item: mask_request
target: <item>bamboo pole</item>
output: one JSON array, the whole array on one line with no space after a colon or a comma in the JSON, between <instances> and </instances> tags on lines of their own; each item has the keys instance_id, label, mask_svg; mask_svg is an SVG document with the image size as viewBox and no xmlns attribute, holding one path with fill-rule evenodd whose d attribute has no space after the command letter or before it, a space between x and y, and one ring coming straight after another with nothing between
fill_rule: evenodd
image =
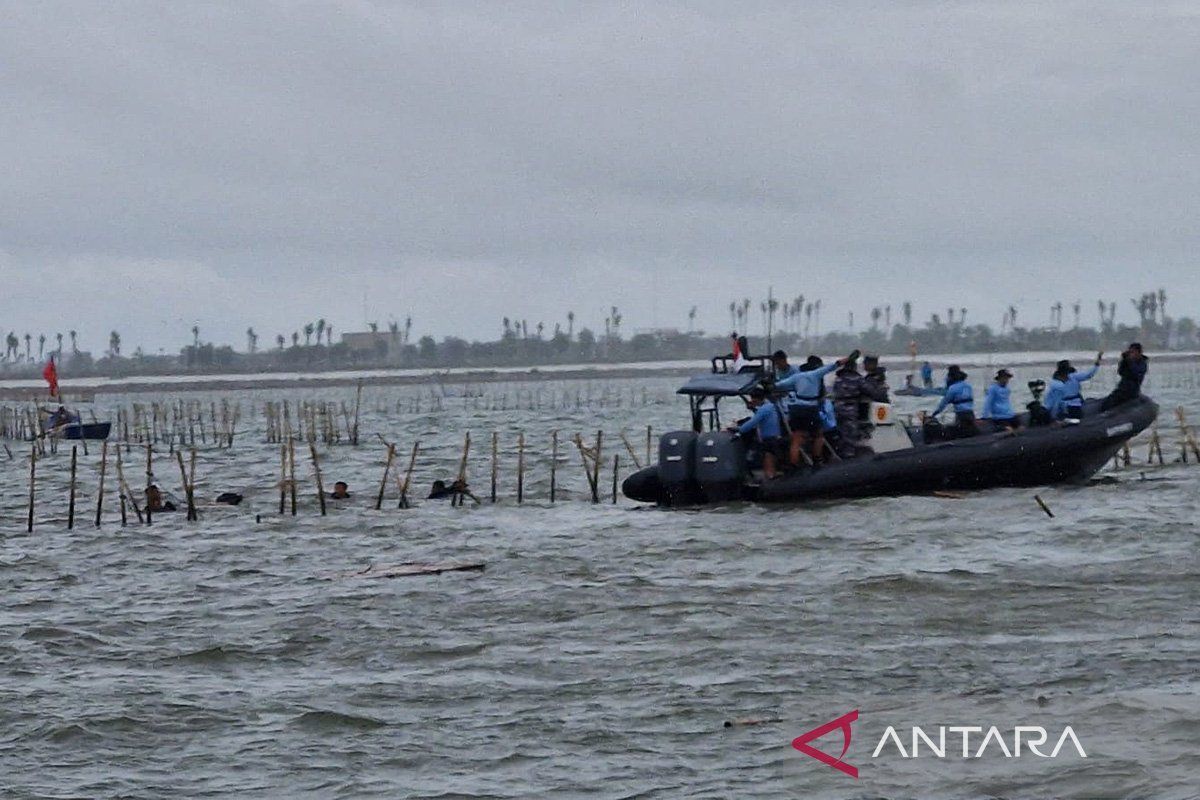
<instances>
[{"instance_id":1,"label":"bamboo pole","mask_svg":"<svg viewBox=\"0 0 1200 800\"><path fill-rule=\"evenodd\" d=\"M356 447L359 442L359 418L363 385L361 380L357 382L354 415L354 419L351 437L351 444Z\"/></svg>"},{"instance_id":2,"label":"bamboo pole","mask_svg":"<svg viewBox=\"0 0 1200 800\"><path fill-rule=\"evenodd\" d=\"M279 504L279 515L283 516L285 509L287 486L287 474L286 470L287 458L287 445L283 442L280 449L281 456L280 461L280 474L279 485L280 489Z\"/></svg>"},{"instance_id":3,"label":"bamboo pole","mask_svg":"<svg viewBox=\"0 0 1200 800\"><path fill-rule=\"evenodd\" d=\"M31 446L30 465L29 494L29 501L27 527L27 532L32 533L34 526L35 504L35 482L36 472L37 450L36 442Z\"/></svg>"},{"instance_id":4,"label":"bamboo pole","mask_svg":"<svg viewBox=\"0 0 1200 800\"><path fill-rule=\"evenodd\" d=\"M68 521L68 530L73 529L74 525L76 490L77 454L77 447L72 445L69 486Z\"/></svg>"},{"instance_id":5,"label":"bamboo pole","mask_svg":"<svg viewBox=\"0 0 1200 800\"><path fill-rule=\"evenodd\" d=\"M124 476L120 447L118 445L117 452L116 468L117 472L118 486L122 503L122 519L123 527L127 522L125 511L125 505L126 499L132 505L139 524L143 521L141 510Z\"/></svg>"},{"instance_id":6,"label":"bamboo pole","mask_svg":"<svg viewBox=\"0 0 1200 800\"><path fill-rule=\"evenodd\" d=\"M619 464L619 454L614 454L613 460L612 483L612 504L616 504L618 499L618 486Z\"/></svg>"},{"instance_id":7,"label":"bamboo pole","mask_svg":"<svg viewBox=\"0 0 1200 800\"><path fill-rule=\"evenodd\" d=\"M288 458L289 486L291 516L296 516L297 510L297 487L295 469L295 442L294 438L289 438L288 449L287 448Z\"/></svg>"},{"instance_id":8,"label":"bamboo pole","mask_svg":"<svg viewBox=\"0 0 1200 800\"><path fill-rule=\"evenodd\" d=\"M602 430L597 430L592 480L591 482L593 493L593 502L598 503L599 499L598 484L600 469L602 461Z\"/></svg>"},{"instance_id":9,"label":"bamboo pole","mask_svg":"<svg viewBox=\"0 0 1200 800\"><path fill-rule=\"evenodd\" d=\"M647 424L646 433L646 464L648 465L653 463L652 456L652 426Z\"/></svg>"},{"instance_id":10,"label":"bamboo pole","mask_svg":"<svg viewBox=\"0 0 1200 800\"><path fill-rule=\"evenodd\" d=\"M152 459L152 443L147 443L146 448L147 457L146 468L146 490L153 484ZM153 513L150 505L148 493L145 495L147 502L145 512L145 525L152 525L152 517Z\"/></svg>"},{"instance_id":11,"label":"bamboo pole","mask_svg":"<svg viewBox=\"0 0 1200 800\"><path fill-rule=\"evenodd\" d=\"M518 453L517 470L518 474L517 481L517 504L523 503L524 481L524 473L525 435L523 431L519 433L518 442Z\"/></svg>"},{"instance_id":12,"label":"bamboo pole","mask_svg":"<svg viewBox=\"0 0 1200 800\"><path fill-rule=\"evenodd\" d=\"M498 431L493 431L492 437L491 458L490 497L490 502L495 503L497 499L498 467L498 442L499 436Z\"/></svg>"},{"instance_id":13,"label":"bamboo pole","mask_svg":"<svg viewBox=\"0 0 1200 800\"><path fill-rule=\"evenodd\" d=\"M381 510L390 470L395 454L395 445L389 443L387 446L387 456L384 471L376 501L375 510Z\"/></svg>"},{"instance_id":14,"label":"bamboo pole","mask_svg":"<svg viewBox=\"0 0 1200 800\"><path fill-rule=\"evenodd\" d=\"M95 521L95 527L101 527L105 480L107 464L107 439L102 444L101 460L99 477Z\"/></svg>"},{"instance_id":15,"label":"bamboo pole","mask_svg":"<svg viewBox=\"0 0 1200 800\"><path fill-rule=\"evenodd\" d=\"M556 499L556 478L558 455L558 430L552 431L552 444L550 474L550 502L554 503Z\"/></svg>"},{"instance_id":16,"label":"bamboo pole","mask_svg":"<svg viewBox=\"0 0 1200 800\"><path fill-rule=\"evenodd\" d=\"M186 511L186 519L190 522L194 517L194 508L191 494L191 490L188 481L188 477L182 454L182 450L177 450L175 453L181 476L182 486L187 506Z\"/></svg>"},{"instance_id":17,"label":"bamboo pole","mask_svg":"<svg viewBox=\"0 0 1200 800\"><path fill-rule=\"evenodd\" d=\"M420 441L416 441L413 446L407 470L401 490L401 495L399 503L399 508L409 508L408 494L411 484L411 480L420 445Z\"/></svg>"},{"instance_id":18,"label":"bamboo pole","mask_svg":"<svg viewBox=\"0 0 1200 800\"><path fill-rule=\"evenodd\" d=\"M310 452L321 516L326 516L326 501L316 448L314 443L310 442ZM390 465L391 452L394 448L389 445L389 467ZM380 503L382 499L383 490L381 486L380 495ZM377 503L376 507L377 509L381 506ZM387 474L385 469L385 483Z\"/></svg>"},{"instance_id":19,"label":"bamboo pole","mask_svg":"<svg viewBox=\"0 0 1200 800\"><path fill-rule=\"evenodd\" d=\"M642 465L629 440L623 431L619 435L629 455L635 466L635 468L640 469Z\"/></svg>"}]
</instances>

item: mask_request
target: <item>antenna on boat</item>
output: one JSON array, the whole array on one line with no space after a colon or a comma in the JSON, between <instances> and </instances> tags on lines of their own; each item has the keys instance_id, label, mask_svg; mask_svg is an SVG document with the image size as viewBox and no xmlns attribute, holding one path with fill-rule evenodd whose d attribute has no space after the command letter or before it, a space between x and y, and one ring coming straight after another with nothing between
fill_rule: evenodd
<instances>
[{"instance_id":1,"label":"antenna on boat","mask_svg":"<svg viewBox=\"0 0 1200 800\"><path fill-rule=\"evenodd\" d=\"M767 344L766 353L769 357L773 351L772 346L773 322L774 303L773 296L773 287L769 287L768 291L767 306Z\"/></svg>"}]
</instances>

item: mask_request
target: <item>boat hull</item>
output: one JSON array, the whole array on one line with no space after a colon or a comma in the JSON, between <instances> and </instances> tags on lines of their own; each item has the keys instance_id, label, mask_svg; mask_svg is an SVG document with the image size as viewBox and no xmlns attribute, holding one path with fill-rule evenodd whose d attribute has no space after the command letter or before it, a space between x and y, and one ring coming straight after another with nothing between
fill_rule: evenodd
<instances>
[{"instance_id":1,"label":"boat hull","mask_svg":"<svg viewBox=\"0 0 1200 800\"><path fill-rule=\"evenodd\" d=\"M1117 453L1125 442L1149 426L1157 416L1158 407L1150 398L1142 397L1102 413L1094 401L1080 424L1024 428L1014 433L989 434L844 460L814 469L803 469L757 486L745 485L742 499L766 503L791 503L817 499L832 499L920 493L938 490L973 490L1000 487L1019 487L1085 481ZM666 504L656 465L629 476L623 487L627 497L639 501Z\"/></svg>"}]
</instances>

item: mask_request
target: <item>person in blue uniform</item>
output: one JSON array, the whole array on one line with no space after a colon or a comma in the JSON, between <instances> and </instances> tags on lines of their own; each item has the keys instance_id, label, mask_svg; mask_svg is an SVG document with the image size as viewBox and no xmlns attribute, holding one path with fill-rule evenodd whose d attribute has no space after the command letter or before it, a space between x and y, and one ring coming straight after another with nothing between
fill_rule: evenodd
<instances>
[{"instance_id":1,"label":"person in blue uniform","mask_svg":"<svg viewBox=\"0 0 1200 800\"><path fill-rule=\"evenodd\" d=\"M1126 351L1122 352L1118 366L1119 381L1113 392L1104 399L1101 406L1101 410L1107 410L1136 398L1140 395L1140 388L1148 370L1148 359L1144 354L1143 349L1140 343L1135 342L1130 344Z\"/></svg>"},{"instance_id":2,"label":"person in blue uniform","mask_svg":"<svg viewBox=\"0 0 1200 800\"><path fill-rule=\"evenodd\" d=\"M920 373L924 388L929 389L933 388L932 378L933 376L933 371L930 362L924 361L920 369Z\"/></svg>"},{"instance_id":3,"label":"person in blue uniform","mask_svg":"<svg viewBox=\"0 0 1200 800\"><path fill-rule=\"evenodd\" d=\"M848 359L844 358L826 366L819 357L810 356L797 373L775 384L775 389L789 392L785 400L791 434L789 461L794 467L799 465L802 449L810 438L813 442L813 453L820 455L824 448L824 441L820 416L820 405L824 395L824 377L846 363Z\"/></svg>"},{"instance_id":4,"label":"person in blue uniform","mask_svg":"<svg viewBox=\"0 0 1200 800\"><path fill-rule=\"evenodd\" d=\"M944 395L933 413L935 417L949 406L953 407L955 414L955 426L954 435L958 438L972 436L976 434L972 387L967 381L967 375L956 365L951 365L948 369L946 379L947 387Z\"/></svg>"},{"instance_id":5,"label":"person in blue uniform","mask_svg":"<svg viewBox=\"0 0 1200 800\"><path fill-rule=\"evenodd\" d=\"M1082 419L1083 401L1081 384L1095 376L1103 357L1102 352L1097 355L1093 368L1080 372L1066 359L1057 362L1056 369L1052 377L1046 397L1045 405L1052 418L1056 420L1067 418L1078 420Z\"/></svg>"},{"instance_id":6,"label":"person in blue uniform","mask_svg":"<svg viewBox=\"0 0 1200 800\"><path fill-rule=\"evenodd\" d=\"M791 377L799 371L797 367L789 364L786 352L782 350L776 350L772 356L772 361L774 368L776 381Z\"/></svg>"},{"instance_id":7,"label":"person in blue uniform","mask_svg":"<svg viewBox=\"0 0 1200 800\"><path fill-rule=\"evenodd\" d=\"M782 456L785 446L783 435L783 422L782 413L777 405L769 400L765 388L756 387L750 392L748 406L754 411L753 415L739 425L731 426L727 429L739 436L748 436L756 432L758 440L757 444L762 455L764 476L769 479L775 477L778 458Z\"/></svg>"},{"instance_id":8,"label":"person in blue uniform","mask_svg":"<svg viewBox=\"0 0 1200 800\"><path fill-rule=\"evenodd\" d=\"M1006 369L1000 369L997 373L993 382L986 391L981 412L981 419L989 421L995 431L1014 430L1019 426L1016 415L1011 405L1010 390L1008 384L1013 374Z\"/></svg>"}]
</instances>

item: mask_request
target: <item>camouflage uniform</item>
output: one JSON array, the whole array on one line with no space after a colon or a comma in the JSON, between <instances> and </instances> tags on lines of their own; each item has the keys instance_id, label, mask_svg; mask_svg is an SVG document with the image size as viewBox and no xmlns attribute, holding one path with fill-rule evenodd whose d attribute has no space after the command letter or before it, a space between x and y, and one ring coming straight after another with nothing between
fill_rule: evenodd
<instances>
[{"instance_id":1,"label":"camouflage uniform","mask_svg":"<svg viewBox=\"0 0 1200 800\"><path fill-rule=\"evenodd\" d=\"M853 456L863 436L861 421L861 404L866 397L863 376L851 365L838 370L831 392L831 398L833 402L839 436L838 452L844 458Z\"/></svg>"},{"instance_id":2,"label":"camouflage uniform","mask_svg":"<svg viewBox=\"0 0 1200 800\"><path fill-rule=\"evenodd\" d=\"M862 389L862 396L860 408L861 430L863 439L869 439L875 425L870 420L870 402L890 403L888 387L886 380L886 367L878 366L873 370L868 372L863 376Z\"/></svg>"}]
</instances>

